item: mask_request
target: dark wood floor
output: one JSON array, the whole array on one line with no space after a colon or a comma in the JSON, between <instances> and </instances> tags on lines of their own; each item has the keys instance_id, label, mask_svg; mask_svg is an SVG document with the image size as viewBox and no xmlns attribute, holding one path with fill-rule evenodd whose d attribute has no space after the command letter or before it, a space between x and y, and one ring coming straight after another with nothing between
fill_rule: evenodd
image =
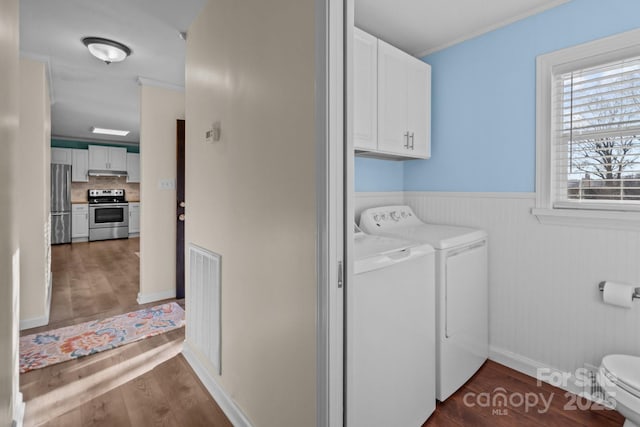
<instances>
[{"instance_id":1,"label":"dark wood floor","mask_svg":"<svg viewBox=\"0 0 640 427\"><path fill-rule=\"evenodd\" d=\"M560 389L544 383L537 387L536 379L488 360L470 381L443 403L438 403L436 411L422 427L456 427L460 426L487 427L568 427L576 426L618 427L623 425L624 419L615 411L602 408L590 410L584 409L572 409L572 407L585 408L591 403L581 398L576 402L575 397ZM506 396L506 405L499 396ZM529 406L522 399L532 402ZM548 406L543 402L551 402Z\"/></svg>"},{"instance_id":2,"label":"dark wood floor","mask_svg":"<svg viewBox=\"0 0 640 427\"><path fill-rule=\"evenodd\" d=\"M139 248L139 238L56 245L52 246L52 268L53 280L50 325L57 325L70 320L75 320L103 313L109 315L125 313L138 307L136 299L139 291L139 257L135 255Z\"/></svg>"},{"instance_id":3,"label":"dark wood floor","mask_svg":"<svg viewBox=\"0 0 640 427\"><path fill-rule=\"evenodd\" d=\"M231 427L232 425L195 375L181 355L168 360L151 371L64 414L42 425L49 427L87 427L91 426L120 427L154 426L189 427L207 426L212 427Z\"/></svg>"}]
</instances>

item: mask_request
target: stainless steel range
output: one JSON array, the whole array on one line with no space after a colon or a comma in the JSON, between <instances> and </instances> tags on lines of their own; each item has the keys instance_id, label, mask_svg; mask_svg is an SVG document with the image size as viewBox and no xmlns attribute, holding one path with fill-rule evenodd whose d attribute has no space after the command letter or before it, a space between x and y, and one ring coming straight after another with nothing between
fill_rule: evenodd
<instances>
[{"instance_id":1,"label":"stainless steel range","mask_svg":"<svg viewBox=\"0 0 640 427\"><path fill-rule=\"evenodd\" d=\"M112 189L108 190L88 190L89 210L90 215L89 224L89 241L128 238L129 230L129 205L125 198L125 193L124 189Z\"/></svg>"}]
</instances>

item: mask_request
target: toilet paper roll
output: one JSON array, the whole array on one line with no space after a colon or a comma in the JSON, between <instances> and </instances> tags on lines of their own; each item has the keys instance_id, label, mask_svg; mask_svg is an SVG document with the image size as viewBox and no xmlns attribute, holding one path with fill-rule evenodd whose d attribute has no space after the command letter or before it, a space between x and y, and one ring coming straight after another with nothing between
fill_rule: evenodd
<instances>
[{"instance_id":1,"label":"toilet paper roll","mask_svg":"<svg viewBox=\"0 0 640 427\"><path fill-rule=\"evenodd\" d=\"M633 303L633 299L632 297L635 291L635 286L621 283L606 281L604 284L603 301L608 304L626 308L631 308Z\"/></svg>"}]
</instances>

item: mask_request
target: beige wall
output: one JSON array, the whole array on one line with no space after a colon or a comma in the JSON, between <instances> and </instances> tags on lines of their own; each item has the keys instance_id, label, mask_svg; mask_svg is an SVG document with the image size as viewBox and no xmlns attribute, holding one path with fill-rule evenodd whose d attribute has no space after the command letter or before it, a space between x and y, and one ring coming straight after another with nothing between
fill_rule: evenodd
<instances>
[{"instance_id":1,"label":"beige wall","mask_svg":"<svg viewBox=\"0 0 640 427\"><path fill-rule=\"evenodd\" d=\"M150 86L141 86L140 164L141 174L140 195L141 199L140 286L139 302L143 303L175 296L176 196L175 190L159 190L159 180L176 179L176 119L184 119L184 92Z\"/></svg>"},{"instance_id":2,"label":"beige wall","mask_svg":"<svg viewBox=\"0 0 640 427\"><path fill-rule=\"evenodd\" d=\"M316 399L316 236L315 191L314 6L313 0L252 0L240 2L229 0L210 0L190 29L187 45L186 82L187 147L186 168L186 240L222 255L222 376L210 372L256 427L295 427L315 425ZM217 119L222 123L222 141L205 144L205 132ZM201 324L189 324L186 328L208 328Z\"/></svg>"},{"instance_id":3,"label":"beige wall","mask_svg":"<svg viewBox=\"0 0 640 427\"><path fill-rule=\"evenodd\" d=\"M19 133L20 153L20 163L19 182L21 274L20 301L20 319L26 327L41 326L48 323L49 309L50 248L49 237L50 191L50 99L45 67L43 63L22 58L20 62L20 129Z\"/></svg>"},{"instance_id":4,"label":"beige wall","mask_svg":"<svg viewBox=\"0 0 640 427\"><path fill-rule=\"evenodd\" d=\"M0 426L11 425L18 392L17 338L18 334L19 308L19 267L16 263L18 248L18 226L17 218L18 210L16 194L17 185L16 181L18 153L19 95L18 22L18 0L0 0L0 66L0 139L0 183L0 206L4 207L0 211Z\"/></svg>"}]
</instances>

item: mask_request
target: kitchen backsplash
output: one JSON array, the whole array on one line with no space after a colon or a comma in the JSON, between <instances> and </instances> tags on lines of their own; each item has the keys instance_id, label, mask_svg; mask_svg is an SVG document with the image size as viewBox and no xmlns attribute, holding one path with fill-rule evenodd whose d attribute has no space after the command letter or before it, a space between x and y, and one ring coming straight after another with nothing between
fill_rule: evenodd
<instances>
[{"instance_id":1,"label":"kitchen backsplash","mask_svg":"<svg viewBox=\"0 0 640 427\"><path fill-rule=\"evenodd\" d=\"M71 187L71 194L72 202L88 202L88 189L124 189L127 201L140 201L140 183L126 183L126 177L101 177L89 176L89 182L72 182Z\"/></svg>"}]
</instances>

